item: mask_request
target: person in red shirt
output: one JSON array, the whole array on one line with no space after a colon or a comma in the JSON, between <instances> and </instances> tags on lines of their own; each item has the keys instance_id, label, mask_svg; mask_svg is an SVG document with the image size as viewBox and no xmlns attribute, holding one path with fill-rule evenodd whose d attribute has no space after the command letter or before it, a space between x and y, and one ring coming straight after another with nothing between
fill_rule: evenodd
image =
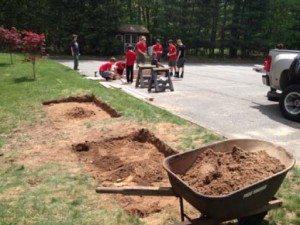
<instances>
[{"instance_id":1,"label":"person in red shirt","mask_svg":"<svg viewBox=\"0 0 300 225\"><path fill-rule=\"evenodd\" d=\"M137 64L138 66L140 63L145 64L146 61L147 49L146 39L145 36L141 36L140 39L140 40L136 45Z\"/></svg>"},{"instance_id":2,"label":"person in red shirt","mask_svg":"<svg viewBox=\"0 0 300 225\"><path fill-rule=\"evenodd\" d=\"M99 67L99 72L101 76L107 80L107 81L112 79L115 80L116 78L116 74L112 71L112 67L116 61L116 60L113 56L109 61L103 64Z\"/></svg>"},{"instance_id":3,"label":"person in red shirt","mask_svg":"<svg viewBox=\"0 0 300 225\"><path fill-rule=\"evenodd\" d=\"M176 70L176 59L177 59L176 55L177 49L176 51L176 46L174 44L173 40L169 40L168 43L169 47L168 48L168 53L167 55L169 59L170 76L173 76L173 73L175 76Z\"/></svg>"},{"instance_id":4,"label":"person in red shirt","mask_svg":"<svg viewBox=\"0 0 300 225\"><path fill-rule=\"evenodd\" d=\"M118 61L115 63L115 67L117 71L117 73L121 78L122 76L126 65L124 61Z\"/></svg>"},{"instance_id":5,"label":"person in red shirt","mask_svg":"<svg viewBox=\"0 0 300 225\"><path fill-rule=\"evenodd\" d=\"M133 67L134 69L134 64L136 60L137 59L136 54L133 50L133 46L132 45L128 45L128 50L125 55L126 71L126 75L127 83L132 83L133 81L134 74Z\"/></svg>"},{"instance_id":6,"label":"person in red shirt","mask_svg":"<svg viewBox=\"0 0 300 225\"><path fill-rule=\"evenodd\" d=\"M156 43L153 47L153 52L155 55L158 62L160 62L161 57L163 52L163 47L160 42L160 39L158 39L157 38Z\"/></svg>"}]
</instances>

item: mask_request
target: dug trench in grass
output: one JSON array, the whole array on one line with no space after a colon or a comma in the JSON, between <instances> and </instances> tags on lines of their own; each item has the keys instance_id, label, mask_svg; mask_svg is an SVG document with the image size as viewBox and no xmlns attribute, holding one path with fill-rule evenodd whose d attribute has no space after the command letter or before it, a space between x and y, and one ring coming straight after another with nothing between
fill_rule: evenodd
<instances>
[{"instance_id":1,"label":"dug trench in grass","mask_svg":"<svg viewBox=\"0 0 300 225\"><path fill-rule=\"evenodd\" d=\"M99 132L93 132L93 135L83 136L85 141L76 144L72 144L72 148L78 157L79 162L83 164L87 171L92 174L95 179L105 186L122 186L126 185L133 186L137 185L148 186L169 186L168 178L162 167L162 162L165 157L175 153L171 148L146 129L135 128L134 132L124 136L125 132L120 127L120 125L116 125L109 128L111 134L108 133L97 136ZM49 118L54 122L54 127L66 130L74 127L79 121L92 121L96 113L91 111L91 107L87 106L85 100L90 98L84 97L75 97L64 99L49 101L46 105L49 114ZM137 215L142 218L147 218L153 214L163 211L166 208L170 208L178 203L176 198L162 198L156 197L150 199L146 197L122 197L118 196L117 199L122 208L131 215ZM79 107L82 108L83 113L78 116L75 110ZM110 119L107 117L103 117L103 121ZM78 99L81 103L72 102Z\"/></svg>"},{"instance_id":2,"label":"dug trench in grass","mask_svg":"<svg viewBox=\"0 0 300 225\"><path fill-rule=\"evenodd\" d=\"M0 72L5 75L0 77L0 87L6 95L0 95L1 104L1 115L3 119L0 125L1 132L5 130L7 135L3 136L6 142L1 149L3 155L0 159L4 175L0 181L2 187L6 186L1 194L1 207L0 219L4 223L18 223L18 218L43 224L50 221L71 224L70 220L78 224L83 224L89 221L104 221L103 224L111 223L116 224L142 224L141 218L129 217L119 207L115 214L105 210L103 201L113 202L112 198L96 198L94 190L96 180L91 180L90 171L83 171L79 165L77 156L71 152L71 145L75 143L94 142L99 142L104 138L109 138L129 135L143 128L151 130L158 137L174 149L182 150L189 149L192 145L199 146L206 141L213 141L220 137L211 138L212 133L208 133L205 129L198 133L198 126L173 115L168 112L149 105L117 90L108 90L91 81L85 79L72 70L50 60L45 60L40 64L37 79L33 81L25 77L32 74L30 64L21 64L16 62L14 66L6 65L0 68ZM80 110L75 113L67 113L56 109L60 117L54 118L47 114L47 109L51 104L63 106L63 102L58 104L52 103L43 107L41 103L56 99L60 100L69 96L81 96L87 93L92 93L120 113L121 117L111 117L103 110L105 117L97 116L95 109L102 110L94 106L87 109L82 105L94 103L84 102L79 104ZM175 199L176 204L168 204L172 207L165 207L168 211L174 208L174 213L164 217L165 213L160 214L154 209L155 213L143 218L146 224L155 224L159 225L177 216L178 203ZM77 177L79 171L89 179L83 180ZM192 142L182 143L188 136L193 137ZM90 188L90 195L83 199L81 197ZM54 165L52 170L43 168L50 164ZM29 184L31 192L25 192L17 190L27 190ZM60 194L67 190L64 200ZM12 197L13 205L5 196ZM106 215L100 215L96 212L106 212ZM155 209L156 202L149 205ZM75 210L71 215L69 206ZM17 213L18 209L22 209L22 215ZM14 215L20 215L15 217L9 212L16 212ZM32 196L36 196L32 205ZM154 219L155 215L159 215L159 219ZM46 198L42 193L48 193ZM10 211L5 209L10 205ZM92 209L97 204L97 210ZM75 215L76 220L70 216ZM137 214L143 214L140 210ZM152 144L143 143L147 146ZM71 183L77 181L76 185ZM74 185L80 189L76 189Z\"/></svg>"},{"instance_id":3,"label":"dug trench in grass","mask_svg":"<svg viewBox=\"0 0 300 225\"><path fill-rule=\"evenodd\" d=\"M100 182L102 187L121 187L125 186L134 187L142 186L157 187L163 187L170 186L167 175L162 166L162 162L165 157L177 153L147 129L140 129L126 136L118 136L99 141L78 143L71 146L80 161L85 163L87 170L92 171L93 176ZM166 208L170 207L177 202L177 198L170 198L131 196L121 196L115 195L116 199L120 202L120 204L129 214L141 217L146 217L151 214L159 212Z\"/></svg>"}]
</instances>

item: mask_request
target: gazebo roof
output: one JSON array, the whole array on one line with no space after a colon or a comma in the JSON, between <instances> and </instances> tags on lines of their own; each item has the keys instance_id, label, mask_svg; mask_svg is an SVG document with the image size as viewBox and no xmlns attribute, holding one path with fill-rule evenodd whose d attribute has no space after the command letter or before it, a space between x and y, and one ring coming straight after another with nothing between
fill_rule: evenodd
<instances>
[{"instance_id":1,"label":"gazebo roof","mask_svg":"<svg viewBox=\"0 0 300 225\"><path fill-rule=\"evenodd\" d=\"M147 28L143 25L129 24L125 24L121 25L118 29L118 32L123 33L131 33L144 34L148 34L149 32Z\"/></svg>"}]
</instances>

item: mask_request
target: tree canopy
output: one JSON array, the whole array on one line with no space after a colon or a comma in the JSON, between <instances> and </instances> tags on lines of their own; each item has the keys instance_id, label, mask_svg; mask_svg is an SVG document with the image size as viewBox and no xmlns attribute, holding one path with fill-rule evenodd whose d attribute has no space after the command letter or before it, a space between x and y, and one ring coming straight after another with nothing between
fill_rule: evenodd
<instances>
[{"instance_id":1,"label":"tree canopy","mask_svg":"<svg viewBox=\"0 0 300 225\"><path fill-rule=\"evenodd\" d=\"M72 34L76 32L79 36L81 51L85 54L110 55L119 53L121 47L115 37L118 26L122 24L141 24L146 26L151 34L150 45L159 37L165 44L168 39L181 38L189 50L189 54L206 54L213 56L217 54L222 56L226 54L232 57L240 56L244 57L267 52L269 48L273 48L278 43L282 43L289 49L300 49L300 1L296 0L150 0L146 1L140 0L42 0L35 1L25 0L0 0L1 5L0 14L0 24L7 28L16 27L20 30L31 30L37 33L45 33L47 38L47 52L64 53L69 52L69 44Z\"/></svg>"}]
</instances>

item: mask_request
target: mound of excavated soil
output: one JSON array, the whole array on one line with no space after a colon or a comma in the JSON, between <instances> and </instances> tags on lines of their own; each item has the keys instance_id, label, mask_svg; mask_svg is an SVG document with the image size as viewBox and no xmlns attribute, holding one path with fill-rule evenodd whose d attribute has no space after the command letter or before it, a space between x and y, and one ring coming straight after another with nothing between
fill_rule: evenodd
<instances>
[{"instance_id":1,"label":"mound of excavated soil","mask_svg":"<svg viewBox=\"0 0 300 225\"><path fill-rule=\"evenodd\" d=\"M64 103L52 104L47 105L46 109L47 109L50 118L53 122L64 123L68 122L70 123L85 121L103 120L111 117L108 113L93 103L89 102L77 103L79 102L68 102Z\"/></svg>"},{"instance_id":2,"label":"mound of excavated soil","mask_svg":"<svg viewBox=\"0 0 300 225\"><path fill-rule=\"evenodd\" d=\"M146 129L142 129L126 136L120 136L96 142L88 142L73 144L72 148L80 160L100 183L103 186L109 187L132 186L170 186L167 174L162 165L164 158L176 152L160 140L152 133ZM163 199L159 197L131 197L117 197L122 207L131 214L137 214L142 217L146 216L152 213L158 212L174 203L173 200Z\"/></svg>"},{"instance_id":3,"label":"mound of excavated soil","mask_svg":"<svg viewBox=\"0 0 300 225\"><path fill-rule=\"evenodd\" d=\"M101 120L113 117L118 117L121 115L108 105L98 99L92 95L83 95L85 96L72 97L44 102L43 104L48 113L49 117L52 122L62 124L64 127L66 122L72 123L73 124L74 122L79 123L86 121L90 121Z\"/></svg>"},{"instance_id":4,"label":"mound of excavated soil","mask_svg":"<svg viewBox=\"0 0 300 225\"><path fill-rule=\"evenodd\" d=\"M72 119L75 118L86 118L96 115L96 113L94 111L90 110L86 110L82 107L78 107L78 106L66 112L65 116Z\"/></svg>"},{"instance_id":5,"label":"mound of excavated soil","mask_svg":"<svg viewBox=\"0 0 300 225\"><path fill-rule=\"evenodd\" d=\"M194 190L202 194L214 196L226 195L232 192L243 188L264 179L285 169L285 166L277 159L268 155L265 151L253 152L249 152L235 146L231 151L225 153L217 152L211 149L208 149L199 154L197 159L190 169L183 175L179 175L183 181L184 181Z\"/></svg>"},{"instance_id":6,"label":"mound of excavated soil","mask_svg":"<svg viewBox=\"0 0 300 225\"><path fill-rule=\"evenodd\" d=\"M29 168L35 169L48 163L58 163L63 164L65 169L75 176L80 173L82 166L87 174L95 179L99 186L111 187L128 186L153 186L157 187L170 186L167 175L162 166L162 162L165 157L175 153L169 146L178 146L183 135L184 128L173 123L161 123L155 125L155 129L151 132L143 127L151 128L152 124L141 125L121 117L121 115L111 107L93 96L83 96L54 100L43 103L48 116L43 122L20 127L14 130L1 150L2 155L16 155L10 152L18 152L18 155L12 158L11 156L0 157L0 168L8 166L13 162ZM98 196L93 192L95 201L99 201L100 205L111 207L110 202L117 200L122 208L130 214L134 214L143 217L144 224L159 225L170 222L170 216L178 215L179 221L179 203L176 197L137 196L109 195L104 194ZM32 186L40 184L44 181L33 179L28 179L28 184ZM161 211L164 213L155 214ZM197 143L201 144L201 140Z\"/></svg>"}]
</instances>

